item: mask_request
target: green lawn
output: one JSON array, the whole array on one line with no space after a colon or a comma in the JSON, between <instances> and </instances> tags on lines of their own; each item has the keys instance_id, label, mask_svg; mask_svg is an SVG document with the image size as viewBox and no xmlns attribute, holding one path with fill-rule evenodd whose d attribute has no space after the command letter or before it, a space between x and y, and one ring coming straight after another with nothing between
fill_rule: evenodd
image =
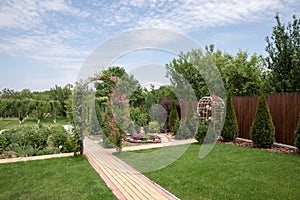
<instances>
[{"instance_id":1,"label":"green lawn","mask_svg":"<svg viewBox=\"0 0 300 200\"><path fill-rule=\"evenodd\" d=\"M80 200L85 199L116 199L112 192L90 165L87 160L80 157L71 157L67 158L49 159L47 160L22 162L18 163L0 164L0 199L38 199L36 200L45 199L55 199L72 200L76 199Z\"/></svg>"},{"instance_id":2,"label":"green lawn","mask_svg":"<svg viewBox=\"0 0 300 200\"><path fill-rule=\"evenodd\" d=\"M221 144L217 144L207 157L199 160L198 156L200 145L194 143L179 159L165 168L158 171L143 173L148 177L180 198L184 200L203 199L283 199L299 199L300 195L300 156L275 153L254 149L245 148L231 145ZM122 157L126 159L126 152L124 152Z\"/></svg>"},{"instance_id":3,"label":"green lawn","mask_svg":"<svg viewBox=\"0 0 300 200\"><path fill-rule=\"evenodd\" d=\"M18 118L0 118L0 130L15 128L19 126L19 122ZM37 120L33 118L26 118L22 124L23 125L32 125L37 126ZM63 117L59 117L58 119L57 117L57 124L62 125L67 125L68 123L67 119ZM44 125L54 125L54 123L52 120L52 118L48 118L40 121Z\"/></svg>"}]
</instances>

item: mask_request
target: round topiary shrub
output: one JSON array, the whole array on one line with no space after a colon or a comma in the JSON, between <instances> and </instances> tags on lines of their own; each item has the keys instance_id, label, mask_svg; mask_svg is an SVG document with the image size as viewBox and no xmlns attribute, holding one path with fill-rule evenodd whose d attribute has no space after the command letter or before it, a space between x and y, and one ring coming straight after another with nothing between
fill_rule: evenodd
<instances>
[{"instance_id":1,"label":"round topiary shrub","mask_svg":"<svg viewBox=\"0 0 300 200\"><path fill-rule=\"evenodd\" d=\"M251 128L251 138L253 142L254 146L261 148L268 148L272 146L274 142L275 129L273 124L271 115L270 114L266 100L265 95L261 95L259 99L258 105L252 127Z\"/></svg>"},{"instance_id":2,"label":"round topiary shrub","mask_svg":"<svg viewBox=\"0 0 300 200\"><path fill-rule=\"evenodd\" d=\"M149 123L148 127L151 133L157 133L160 127L158 121L153 121L149 122Z\"/></svg>"}]
</instances>

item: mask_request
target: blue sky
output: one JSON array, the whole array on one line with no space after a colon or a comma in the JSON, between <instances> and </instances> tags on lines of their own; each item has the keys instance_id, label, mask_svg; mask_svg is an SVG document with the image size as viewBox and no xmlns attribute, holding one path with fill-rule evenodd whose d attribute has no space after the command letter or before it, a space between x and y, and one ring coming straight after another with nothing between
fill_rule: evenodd
<instances>
[{"instance_id":1,"label":"blue sky","mask_svg":"<svg viewBox=\"0 0 300 200\"><path fill-rule=\"evenodd\" d=\"M94 0L81 1L61 0L44 0L40 1L28 0L1 0L0 5L0 57L1 61L0 72L0 90L7 87L16 90L28 88L34 91L48 89L56 84L63 86L69 83L73 84L76 80L81 67L91 52L99 45L113 36L131 30L145 28L157 28L175 31L192 39L202 47L209 44L214 44L216 48L234 54L240 49L246 51L251 54L255 52L266 56L264 49L266 45L265 37L271 34L275 21L274 16L278 12L283 22L291 21L293 14L300 17L300 2L296 0L254 0L250 1L236 0L171 0L167 1L149 0L98 1ZM113 64L121 65L128 69L134 65L159 64L163 67L174 55L155 56L145 53L137 53L118 60Z\"/></svg>"}]
</instances>

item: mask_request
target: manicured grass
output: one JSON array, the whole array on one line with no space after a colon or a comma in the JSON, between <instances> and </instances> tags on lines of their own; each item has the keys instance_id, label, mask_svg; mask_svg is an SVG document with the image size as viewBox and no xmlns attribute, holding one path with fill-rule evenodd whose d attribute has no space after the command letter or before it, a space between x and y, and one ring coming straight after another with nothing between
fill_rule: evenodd
<instances>
[{"instance_id":1,"label":"manicured grass","mask_svg":"<svg viewBox=\"0 0 300 200\"><path fill-rule=\"evenodd\" d=\"M50 159L46 160L4 164L0 164L0 199L59 199L69 200L79 199L77 200L86 199L116 199L112 192L100 177L88 163L87 159L80 157L71 157L65 158Z\"/></svg>"},{"instance_id":2,"label":"manicured grass","mask_svg":"<svg viewBox=\"0 0 300 200\"><path fill-rule=\"evenodd\" d=\"M199 159L198 156L200 145L194 143L179 159L165 168L157 171L143 173L149 178L174 194L181 199L185 200L202 199L295 199L299 199L300 195L300 156L267 152L262 150L245 148L231 145L221 144L217 144L211 152L204 159ZM126 158L126 152L124 152L122 157Z\"/></svg>"},{"instance_id":3,"label":"manicured grass","mask_svg":"<svg viewBox=\"0 0 300 200\"><path fill-rule=\"evenodd\" d=\"M0 130L15 128L19 126L20 125L19 122L18 118L0 118ZM28 118L24 120L24 121L21 125L21 126L26 125L30 125L37 126L37 120L33 118ZM60 125L66 125L68 124L68 120L67 119L63 117L59 117L58 119L57 117L57 124ZM49 125L54 125L54 123L52 120L52 118L46 118L48 119L41 120L41 124L48 126Z\"/></svg>"}]
</instances>

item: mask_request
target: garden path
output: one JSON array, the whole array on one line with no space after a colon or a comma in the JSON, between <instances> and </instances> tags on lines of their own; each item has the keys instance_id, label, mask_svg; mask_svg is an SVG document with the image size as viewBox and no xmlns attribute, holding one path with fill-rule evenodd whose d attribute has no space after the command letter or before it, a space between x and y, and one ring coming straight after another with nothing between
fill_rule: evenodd
<instances>
[{"instance_id":1,"label":"garden path","mask_svg":"<svg viewBox=\"0 0 300 200\"><path fill-rule=\"evenodd\" d=\"M84 153L87 157L89 161L94 168L99 174L106 183L112 190L118 199L125 200L145 199L158 200L174 200L178 198L155 183L150 180L146 177L128 165L124 162L112 155L112 153L107 151L94 141L87 137L84 137Z\"/></svg>"}]
</instances>

